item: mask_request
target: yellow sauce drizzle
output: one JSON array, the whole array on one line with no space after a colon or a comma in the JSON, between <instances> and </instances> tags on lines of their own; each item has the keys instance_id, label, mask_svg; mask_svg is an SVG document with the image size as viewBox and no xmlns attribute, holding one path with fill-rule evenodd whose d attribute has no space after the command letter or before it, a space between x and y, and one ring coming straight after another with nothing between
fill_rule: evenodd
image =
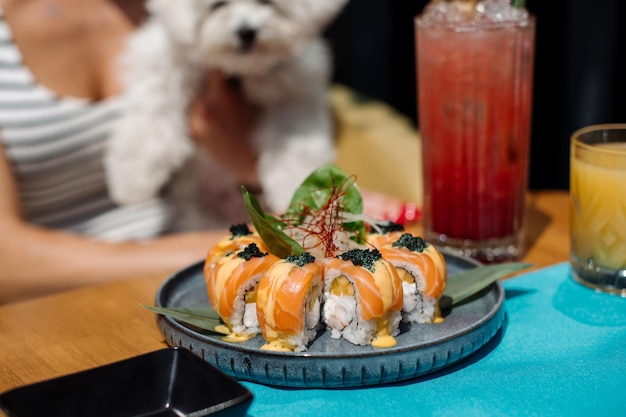
<instances>
[{"instance_id":1,"label":"yellow sauce drizzle","mask_svg":"<svg viewBox=\"0 0 626 417\"><path fill-rule=\"evenodd\" d=\"M392 336L390 334L388 329L389 325L390 313L385 313L381 318L377 320L377 333L375 338L371 341L371 346L377 348L387 348L395 346L397 343L396 339Z\"/></svg>"},{"instance_id":2,"label":"yellow sauce drizzle","mask_svg":"<svg viewBox=\"0 0 626 417\"><path fill-rule=\"evenodd\" d=\"M290 343L287 342L283 340L272 340L261 347L261 350L273 351L286 352L290 352L294 350L294 346Z\"/></svg>"},{"instance_id":3,"label":"yellow sauce drizzle","mask_svg":"<svg viewBox=\"0 0 626 417\"><path fill-rule=\"evenodd\" d=\"M226 325L219 325L214 328L216 332L226 335L222 337L221 336L221 340L234 343L244 342L254 337L254 334L250 334L246 335L233 333L231 329Z\"/></svg>"},{"instance_id":4,"label":"yellow sauce drizzle","mask_svg":"<svg viewBox=\"0 0 626 417\"><path fill-rule=\"evenodd\" d=\"M390 309L393 301L394 285L392 278L390 277L391 273L390 269L395 267L387 263L382 260L378 260L375 265L375 269L373 276L375 284L379 291L385 312Z\"/></svg>"},{"instance_id":5,"label":"yellow sauce drizzle","mask_svg":"<svg viewBox=\"0 0 626 417\"><path fill-rule=\"evenodd\" d=\"M221 338L223 341L236 343L243 342L244 342L256 336L252 334L244 335L240 335L233 333L231 333Z\"/></svg>"},{"instance_id":6,"label":"yellow sauce drizzle","mask_svg":"<svg viewBox=\"0 0 626 417\"><path fill-rule=\"evenodd\" d=\"M215 332L222 333L220 334L228 335L232 333L228 326L224 325L219 325L214 328Z\"/></svg>"},{"instance_id":7,"label":"yellow sauce drizzle","mask_svg":"<svg viewBox=\"0 0 626 417\"><path fill-rule=\"evenodd\" d=\"M445 320L441 315L440 308L439 310L439 305L437 305L436 309L432 323L435 324L440 324L444 322Z\"/></svg>"},{"instance_id":8,"label":"yellow sauce drizzle","mask_svg":"<svg viewBox=\"0 0 626 417\"><path fill-rule=\"evenodd\" d=\"M396 339L393 336L389 335L380 335L375 337L371 344L372 347L379 348L389 348L395 346L397 343Z\"/></svg>"}]
</instances>

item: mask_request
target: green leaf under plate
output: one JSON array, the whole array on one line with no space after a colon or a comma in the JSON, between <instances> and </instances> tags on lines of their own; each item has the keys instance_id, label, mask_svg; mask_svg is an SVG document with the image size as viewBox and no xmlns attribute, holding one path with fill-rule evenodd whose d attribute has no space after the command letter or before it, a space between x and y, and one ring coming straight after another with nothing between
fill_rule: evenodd
<instances>
[{"instance_id":1,"label":"green leaf under plate","mask_svg":"<svg viewBox=\"0 0 626 417\"><path fill-rule=\"evenodd\" d=\"M141 304L145 308L158 314L168 316L216 334L223 334L215 330L216 327L222 324L221 320L217 313L211 308L198 308L194 309L188 308L166 308L150 306Z\"/></svg>"},{"instance_id":2,"label":"green leaf under plate","mask_svg":"<svg viewBox=\"0 0 626 417\"><path fill-rule=\"evenodd\" d=\"M466 270L459 273L449 275L445 291L440 301L440 308L445 309L457 305L483 290L499 279L521 270L529 268L533 264L518 262L509 262L511 263L494 264L482 266Z\"/></svg>"}]
</instances>

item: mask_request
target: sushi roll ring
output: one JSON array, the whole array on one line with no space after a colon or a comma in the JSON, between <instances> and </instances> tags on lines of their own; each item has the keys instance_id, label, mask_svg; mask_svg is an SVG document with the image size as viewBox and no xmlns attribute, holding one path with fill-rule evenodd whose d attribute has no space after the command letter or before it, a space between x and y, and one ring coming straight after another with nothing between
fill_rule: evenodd
<instances>
[{"instance_id":1,"label":"sushi roll ring","mask_svg":"<svg viewBox=\"0 0 626 417\"><path fill-rule=\"evenodd\" d=\"M354 249L327 261L325 269L325 281L323 314L324 320L331 333L331 337L337 339L342 337L351 343L358 345L371 345L375 347L390 347L396 344L395 336L399 333L399 323L401 319L402 299L402 283L395 268L383 258L378 250Z\"/></svg>"},{"instance_id":2,"label":"sushi roll ring","mask_svg":"<svg viewBox=\"0 0 626 417\"><path fill-rule=\"evenodd\" d=\"M239 252L233 252L220 258L213 266L205 270L205 277L209 299L213 308L224 322L226 326L219 326L216 331L227 334L225 340L235 342L244 341L260 333L256 309L256 295L258 283L266 271L271 265L280 259L274 255L260 250L256 243L252 243Z\"/></svg>"},{"instance_id":3,"label":"sushi roll ring","mask_svg":"<svg viewBox=\"0 0 626 417\"><path fill-rule=\"evenodd\" d=\"M308 253L298 256L290 256L271 265L259 283L256 297L259 326L267 343L260 349L278 351L294 351L298 352L306 350L308 345L315 337L319 328L321 312L321 299L323 288L323 264Z\"/></svg>"},{"instance_id":4,"label":"sushi roll ring","mask_svg":"<svg viewBox=\"0 0 626 417\"><path fill-rule=\"evenodd\" d=\"M393 243L388 243L381 247L380 251L383 257L391 263L398 271L403 283L403 321L413 323L430 323L442 321L439 306L439 300L445 289L447 281L447 270L444 257L435 246L426 242L420 237L405 233Z\"/></svg>"}]
</instances>

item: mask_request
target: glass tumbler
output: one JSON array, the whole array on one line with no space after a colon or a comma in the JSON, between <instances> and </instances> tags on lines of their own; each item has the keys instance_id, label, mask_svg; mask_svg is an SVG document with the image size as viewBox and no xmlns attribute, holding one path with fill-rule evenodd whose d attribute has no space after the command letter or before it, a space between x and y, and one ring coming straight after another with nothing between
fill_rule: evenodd
<instances>
[{"instance_id":1,"label":"glass tumbler","mask_svg":"<svg viewBox=\"0 0 626 417\"><path fill-rule=\"evenodd\" d=\"M570 192L571 240L570 260L572 268L572 276L577 282L600 291L614 293L626 297L626 124L606 124L586 127L574 132L571 139Z\"/></svg>"},{"instance_id":2,"label":"glass tumbler","mask_svg":"<svg viewBox=\"0 0 626 417\"><path fill-rule=\"evenodd\" d=\"M487 22L441 22L418 15L415 21L419 123L422 146L424 193L423 223L425 239L439 246L450 248L484 262L504 262L518 259L523 251L523 222L528 176L535 39L535 19L531 16L513 21Z\"/></svg>"}]
</instances>

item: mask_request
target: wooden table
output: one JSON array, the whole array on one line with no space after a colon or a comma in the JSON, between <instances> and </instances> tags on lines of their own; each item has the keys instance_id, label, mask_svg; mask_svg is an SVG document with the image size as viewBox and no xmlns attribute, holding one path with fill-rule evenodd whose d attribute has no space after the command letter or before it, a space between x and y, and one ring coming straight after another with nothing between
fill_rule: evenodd
<instances>
[{"instance_id":1,"label":"wooden table","mask_svg":"<svg viewBox=\"0 0 626 417\"><path fill-rule=\"evenodd\" d=\"M139 305L143 303L153 305L156 291L166 276L152 276L105 285L81 289L28 301L0 306L0 392L22 385L106 364L166 347L162 337L157 328L154 314ZM529 248L523 260L534 264L537 268L568 260L569 247L568 194L564 192L534 192L529 199L527 230Z\"/></svg>"}]
</instances>

